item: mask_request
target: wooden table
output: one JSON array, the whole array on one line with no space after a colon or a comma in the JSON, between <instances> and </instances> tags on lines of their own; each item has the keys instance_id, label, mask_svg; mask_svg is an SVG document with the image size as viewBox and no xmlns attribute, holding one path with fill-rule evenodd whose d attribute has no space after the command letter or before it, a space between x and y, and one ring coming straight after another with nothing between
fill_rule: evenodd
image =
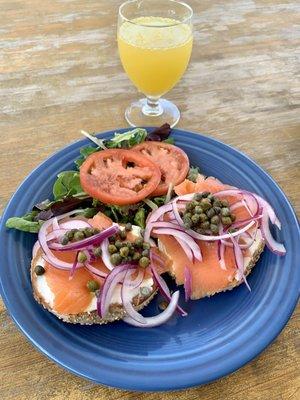
<instances>
[{"instance_id":1,"label":"wooden table","mask_svg":"<svg viewBox=\"0 0 300 400\"><path fill-rule=\"evenodd\" d=\"M57 149L80 137L79 130L98 131L126 126L123 116L125 107L138 95L122 70L118 57L116 41L116 24L118 1L80 0L0 0L0 71L1 140L0 145L0 211L18 185L31 170ZM300 165L300 127L299 36L299 1L240 0L216 1L188 1L195 11L195 41L191 63L183 79L168 96L180 107L182 114L179 126L215 137L243 151L255 160L277 180L299 213ZM18 331L1 302L0 309L0 399L31 399L173 399L175 394L135 394L98 386L68 373L39 353ZM177 399L233 400L248 399L292 400L300 397L299 354L299 308L277 340L256 359L237 372L210 385L177 393Z\"/></svg>"}]
</instances>

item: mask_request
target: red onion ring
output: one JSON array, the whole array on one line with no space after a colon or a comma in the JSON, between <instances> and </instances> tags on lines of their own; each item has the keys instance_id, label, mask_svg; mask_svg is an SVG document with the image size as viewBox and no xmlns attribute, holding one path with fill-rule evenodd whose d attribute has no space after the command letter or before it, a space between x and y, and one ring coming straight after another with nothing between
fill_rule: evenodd
<instances>
[{"instance_id":1,"label":"red onion ring","mask_svg":"<svg viewBox=\"0 0 300 400\"><path fill-rule=\"evenodd\" d=\"M178 304L179 296L179 291L177 291L172 294L171 300L167 308L161 313L153 317L144 317L145 323L140 323L129 317L124 317L123 321L131 325L138 327L149 328L158 326L166 322L171 318L175 311Z\"/></svg>"},{"instance_id":2,"label":"red onion ring","mask_svg":"<svg viewBox=\"0 0 300 400\"><path fill-rule=\"evenodd\" d=\"M110 303L111 298L114 290L116 286L120 281L123 283L127 270L136 268L136 266L129 264L124 264L116 267L108 274L105 280L101 291L97 299L97 310L100 317L103 318L108 311Z\"/></svg>"},{"instance_id":3,"label":"red onion ring","mask_svg":"<svg viewBox=\"0 0 300 400\"><path fill-rule=\"evenodd\" d=\"M117 226L112 226L108 228L97 234L79 241L65 245L57 244L59 243L50 243L49 248L55 250L62 251L79 250L87 248L89 246L95 245L99 245L105 239L109 237L114 235L119 230Z\"/></svg>"},{"instance_id":4,"label":"red onion ring","mask_svg":"<svg viewBox=\"0 0 300 400\"><path fill-rule=\"evenodd\" d=\"M174 229L173 229L156 228L153 232L155 234L168 235L172 236L177 237L186 243L190 248L193 253L193 255L197 260L202 261L202 256L200 248L194 240L187 233Z\"/></svg>"},{"instance_id":5,"label":"red onion ring","mask_svg":"<svg viewBox=\"0 0 300 400\"><path fill-rule=\"evenodd\" d=\"M158 287L161 294L165 297L167 301L171 302L171 294L169 289L165 281L161 276L156 270L153 263L153 258L155 258L156 254L153 254L151 251L150 255L151 263L151 268L152 274L154 281ZM178 311L182 316L186 316L187 314L178 304L177 307L176 307Z\"/></svg>"},{"instance_id":6,"label":"red onion ring","mask_svg":"<svg viewBox=\"0 0 300 400\"><path fill-rule=\"evenodd\" d=\"M192 289L192 278L190 270L187 266L185 266L184 271L184 285L185 295L185 299L186 303L191 297Z\"/></svg>"},{"instance_id":7,"label":"red onion ring","mask_svg":"<svg viewBox=\"0 0 300 400\"><path fill-rule=\"evenodd\" d=\"M132 304L131 292L128 285L130 284L131 273L132 271L131 270L127 270L125 274L125 276L121 291L122 304L126 312L128 317L141 324L146 324L145 318L138 312L135 310Z\"/></svg>"}]
</instances>

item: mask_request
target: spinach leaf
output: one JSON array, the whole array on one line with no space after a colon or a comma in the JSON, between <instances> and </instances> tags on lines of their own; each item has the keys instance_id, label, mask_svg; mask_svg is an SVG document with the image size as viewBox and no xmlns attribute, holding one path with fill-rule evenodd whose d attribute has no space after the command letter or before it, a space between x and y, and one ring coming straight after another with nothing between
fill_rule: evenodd
<instances>
[{"instance_id":1,"label":"spinach leaf","mask_svg":"<svg viewBox=\"0 0 300 400\"><path fill-rule=\"evenodd\" d=\"M170 137L162 141L165 142L163 143L174 144L175 143L175 139L172 137Z\"/></svg>"},{"instance_id":2,"label":"spinach leaf","mask_svg":"<svg viewBox=\"0 0 300 400\"><path fill-rule=\"evenodd\" d=\"M144 229L145 228L146 212L144 208L140 208L136 213L134 217L134 223Z\"/></svg>"},{"instance_id":3,"label":"spinach leaf","mask_svg":"<svg viewBox=\"0 0 300 400\"><path fill-rule=\"evenodd\" d=\"M155 204L159 207L165 204L166 196L161 196L159 197L155 197L151 199Z\"/></svg>"},{"instance_id":4,"label":"spinach leaf","mask_svg":"<svg viewBox=\"0 0 300 400\"><path fill-rule=\"evenodd\" d=\"M37 233L42 225L44 221L38 221L28 220L28 214L26 218L26 216L22 217L15 217L9 218L6 222L6 227L11 229L12 228L23 231L33 233Z\"/></svg>"},{"instance_id":5,"label":"spinach leaf","mask_svg":"<svg viewBox=\"0 0 300 400\"><path fill-rule=\"evenodd\" d=\"M80 179L79 174L77 171L64 171L59 174L58 175L57 179L54 184L53 189L53 193L55 200L61 199L62 198L76 195L82 193L84 193L80 183Z\"/></svg>"},{"instance_id":6,"label":"spinach leaf","mask_svg":"<svg viewBox=\"0 0 300 400\"><path fill-rule=\"evenodd\" d=\"M115 133L113 138L109 140L105 141L105 146L108 148L130 148L144 141L147 135L147 131L144 129L140 128L136 128L136 129L127 132L121 133Z\"/></svg>"},{"instance_id":7,"label":"spinach leaf","mask_svg":"<svg viewBox=\"0 0 300 400\"><path fill-rule=\"evenodd\" d=\"M200 173L200 171L198 167L195 167L191 166L189 170L189 172L187 178L189 180L193 182L196 182L197 178Z\"/></svg>"},{"instance_id":8,"label":"spinach leaf","mask_svg":"<svg viewBox=\"0 0 300 400\"><path fill-rule=\"evenodd\" d=\"M81 157L76 160L75 159L75 163L78 169L80 168L80 167L89 155L100 150L101 150L100 147L91 146L87 146L80 149L80 151Z\"/></svg>"}]
</instances>

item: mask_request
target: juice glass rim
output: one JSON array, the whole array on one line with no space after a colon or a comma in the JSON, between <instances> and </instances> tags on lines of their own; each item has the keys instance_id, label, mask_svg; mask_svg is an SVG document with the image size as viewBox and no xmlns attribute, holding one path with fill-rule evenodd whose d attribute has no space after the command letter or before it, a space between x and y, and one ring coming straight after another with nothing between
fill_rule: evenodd
<instances>
[{"instance_id":1,"label":"juice glass rim","mask_svg":"<svg viewBox=\"0 0 300 400\"><path fill-rule=\"evenodd\" d=\"M190 14L189 16L178 22L166 25L152 25L134 22L134 21L125 17L122 11L123 7L131 3L136 3L142 0L127 0L120 5L119 10L119 16L125 21L134 25L152 28L165 28L180 25L185 23L190 20L193 16L193 9L186 3L182 1L174 0L161 0L162 2L167 1L171 3L175 3L180 4L189 10Z\"/></svg>"}]
</instances>

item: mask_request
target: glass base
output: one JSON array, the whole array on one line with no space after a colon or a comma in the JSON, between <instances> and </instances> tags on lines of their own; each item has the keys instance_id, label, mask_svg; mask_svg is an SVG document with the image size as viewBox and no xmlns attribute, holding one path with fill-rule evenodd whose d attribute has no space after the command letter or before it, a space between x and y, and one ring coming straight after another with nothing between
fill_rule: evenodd
<instances>
[{"instance_id":1,"label":"glass base","mask_svg":"<svg viewBox=\"0 0 300 400\"><path fill-rule=\"evenodd\" d=\"M160 126L167 122L172 128L177 124L180 118L180 112L175 104L167 100L163 99L159 99L157 108L158 112L152 113L146 98L144 98L132 103L125 111L125 118L128 123L133 127L142 126Z\"/></svg>"}]
</instances>

